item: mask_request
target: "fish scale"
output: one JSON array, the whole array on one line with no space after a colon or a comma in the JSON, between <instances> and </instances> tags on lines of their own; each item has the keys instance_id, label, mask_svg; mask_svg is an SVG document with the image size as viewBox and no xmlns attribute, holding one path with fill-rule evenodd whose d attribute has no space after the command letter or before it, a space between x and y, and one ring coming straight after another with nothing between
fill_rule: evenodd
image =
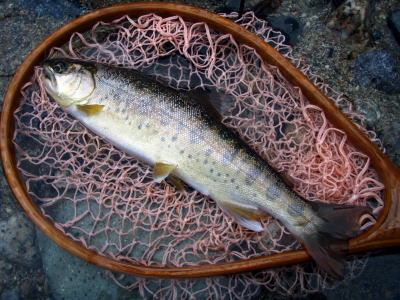
<instances>
[{"instance_id":1,"label":"fish scale","mask_svg":"<svg viewBox=\"0 0 400 300\"><path fill-rule=\"evenodd\" d=\"M257 154L219 121L211 116L205 106L206 96L200 102L193 92L179 91L157 82L135 71L74 60L56 59L44 63L43 80L47 91L64 109L88 128L120 149L144 162L154 166L154 179L158 182L167 177L178 178L217 202L220 208L240 224L254 231L264 231L261 220L265 215L269 214L281 221L299 240L310 254L321 266L334 275L340 274L342 263L330 246L343 243L342 238L346 239L357 232L358 226L354 215L361 212L351 208L336 210L331 207L321 206L318 212L309 204L288 188L285 184ZM350 228L335 225L339 221Z\"/></svg>"}]
</instances>

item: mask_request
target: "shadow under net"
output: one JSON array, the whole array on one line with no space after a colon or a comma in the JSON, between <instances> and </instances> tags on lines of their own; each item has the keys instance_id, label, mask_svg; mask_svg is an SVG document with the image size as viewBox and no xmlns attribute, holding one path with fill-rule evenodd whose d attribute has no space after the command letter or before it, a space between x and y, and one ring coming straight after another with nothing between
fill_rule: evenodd
<instances>
[{"instance_id":1,"label":"shadow under net","mask_svg":"<svg viewBox=\"0 0 400 300\"><path fill-rule=\"evenodd\" d=\"M31 81L24 86L21 104L15 113L16 125L14 141L18 151L18 166L25 179L27 189L46 216L54 221L54 226L89 249L118 260L151 266L174 266L205 265L273 254L300 248L299 244L279 222L270 217L262 221L266 231L259 233L251 232L233 222L218 209L213 201L193 190L183 193L165 182L159 184L152 181L152 168L127 155L93 134L59 108L57 104L47 97L40 79L41 68L37 67ZM287 82L276 67L264 63L253 49L239 44L229 35L216 32L203 23L189 23L178 17L163 18L152 13L134 19L126 16L109 23L98 22L88 33L75 33L65 47L53 49L50 55L85 59L139 70L152 75L178 89L202 89L207 91L215 106L224 117L223 122L238 132L240 136L288 181L295 191L308 200L372 206L374 216L366 215L360 221L363 230L371 226L383 207L382 192L384 188L376 173L370 166L368 157L348 143L343 132L331 126L321 110L307 101L299 89ZM341 281L333 281L313 263L289 267L214 278L181 280L147 279L116 274L110 274L123 287L138 290L143 297L168 298L250 299L264 289L286 295L301 295L339 285ZM284 44L284 37L249 12L239 18L234 14L227 16L256 34L282 53L301 70L359 126L365 129L365 123L362 117L353 112L350 102L341 94L334 91L311 73L309 67L300 60L293 57L291 48ZM356 277L366 264L364 259L348 261L344 282ZM373 132L367 132L376 143L380 143Z\"/></svg>"}]
</instances>

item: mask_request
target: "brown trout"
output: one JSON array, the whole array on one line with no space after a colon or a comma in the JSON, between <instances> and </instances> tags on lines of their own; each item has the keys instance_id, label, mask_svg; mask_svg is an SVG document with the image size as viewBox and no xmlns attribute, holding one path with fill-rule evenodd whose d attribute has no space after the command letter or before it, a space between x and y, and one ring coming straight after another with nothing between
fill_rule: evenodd
<instances>
[{"instance_id":1,"label":"brown trout","mask_svg":"<svg viewBox=\"0 0 400 300\"><path fill-rule=\"evenodd\" d=\"M135 71L76 60L64 59L53 59L44 63L42 79L48 94L65 110L88 128L120 149L142 161L154 166L154 181L160 182L169 176L180 179L204 195L212 198L224 212L232 217L236 222L253 231L262 231L263 227L259 220L269 214L284 224L287 228L300 242L320 266L333 275L340 276L342 272L342 260L337 253L346 249L348 239L358 233L358 219L361 209L353 207L336 207L324 204L310 204L291 191L267 164L252 150L232 132L209 114L202 104L194 100L193 93L173 89L157 82Z\"/></svg>"}]
</instances>

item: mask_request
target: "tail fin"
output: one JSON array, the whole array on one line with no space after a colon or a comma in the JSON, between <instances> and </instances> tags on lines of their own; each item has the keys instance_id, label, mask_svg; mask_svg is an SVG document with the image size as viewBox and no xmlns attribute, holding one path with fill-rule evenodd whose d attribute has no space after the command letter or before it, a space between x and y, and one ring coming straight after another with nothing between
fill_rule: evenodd
<instances>
[{"instance_id":1,"label":"tail fin","mask_svg":"<svg viewBox=\"0 0 400 300\"><path fill-rule=\"evenodd\" d=\"M348 240L354 237L360 233L359 217L363 214L369 212L366 208L351 206L334 206L322 203L319 203L313 206L317 216L318 216L312 225L314 229L305 231L301 234L300 239L307 251L311 256L322 268L335 277L339 278L343 276L344 255L347 251L348 247Z\"/></svg>"}]
</instances>

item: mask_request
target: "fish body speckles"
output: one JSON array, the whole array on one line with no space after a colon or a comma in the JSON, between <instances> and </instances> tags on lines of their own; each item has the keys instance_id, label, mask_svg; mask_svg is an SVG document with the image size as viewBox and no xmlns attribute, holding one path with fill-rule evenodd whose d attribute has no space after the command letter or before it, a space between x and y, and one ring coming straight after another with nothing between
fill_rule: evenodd
<instances>
[{"instance_id":1,"label":"fish body speckles","mask_svg":"<svg viewBox=\"0 0 400 300\"><path fill-rule=\"evenodd\" d=\"M311 255L326 269L332 273L339 274L340 264L334 256L328 255L329 249L324 252L319 239L319 230L325 233L334 232L334 226L326 222L327 218L320 218L306 202L288 189L263 160L234 134L208 113L203 105L194 100L193 93L175 90L158 83L134 71L74 60L56 59L44 63L43 79L47 93L68 112L88 128L122 150L155 167L155 180L159 182L169 176L179 187L178 177L200 192L216 201L220 208L240 224L254 231L260 231L264 229L260 221L266 214L270 214L279 220L302 241ZM326 210L328 214L338 213Z\"/></svg>"}]
</instances>

